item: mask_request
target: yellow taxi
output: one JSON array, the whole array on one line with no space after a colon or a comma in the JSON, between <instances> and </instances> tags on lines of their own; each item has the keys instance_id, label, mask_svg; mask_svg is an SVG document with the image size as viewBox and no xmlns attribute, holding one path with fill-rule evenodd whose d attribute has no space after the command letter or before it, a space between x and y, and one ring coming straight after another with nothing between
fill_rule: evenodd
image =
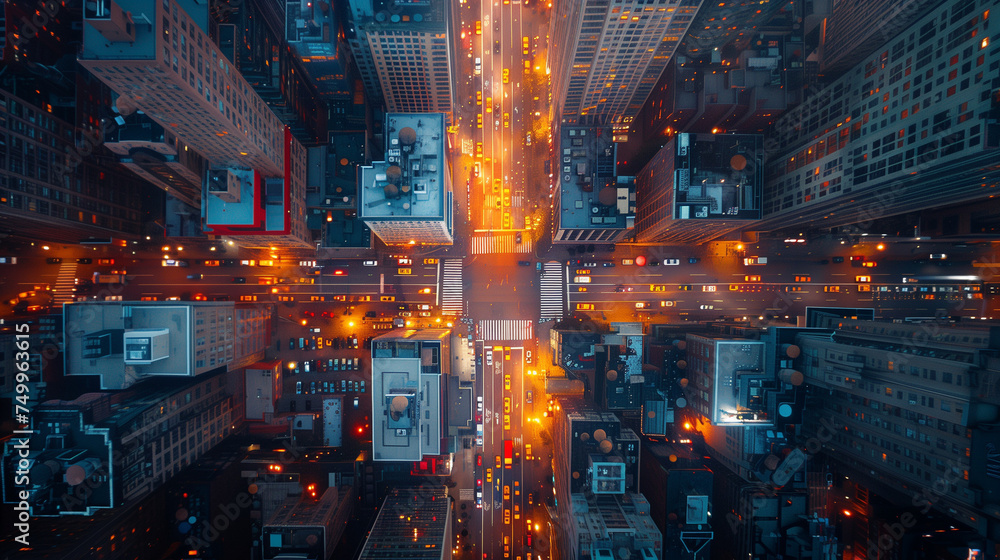
<instances>
[{"instance_id":1,"label":"yellow taxi","mask_svg":"<svg viewBox=\"0 0 1000 560\"><path fill-rule=\"evenodd\" d=\"M506 500L510 500L510 486L508 485L504 485L503 490L503 499Z\"/></svg>"},{"instance_id":2,"label":"yellow taxi","mask_svg":"<svg viewBox=\"0 0 1000 560\"><path fill-rule=\"evenodd\" d=\"M504 523L508 525L510 524L510 509L505 509L504 512Z\"/></svg>"},{"instance_id":3,"label":"yellow taxi","mask_svg":"<svg viewBox=\"0 0 1000 560\"><path fill-rule=\"evenodd\" d=\"M662 292L666 291L666 285L659 285L651 284L650 287L650 291L653 292Z\"/></svg>"},{"instance_id":4,"label":"yellow taxi","mask_svg":"<svg viewBox=\"0 0 1000 560\"><path fill-rule=\"evenodd\" d=\"M492 469L488 468L487 467L486 474L486 479L487 483L491 483L492 481Z\"/></svg>"},{"instance_id":5,"label":"yellow taxi","mask_svg":"<svg viewBox=\"0 0 1000 560\"><path fill-rule=\"evenodd\" d=\"M502 71L502 80L504 84L510 83L509 82L509 69L505 67Z\"/></svg>"},{"instance_id":6,"label":"yellow taxi","mask_svg":"<svg viewBox=\"0 0 1000 560\"><path fill-rule=\"evenodd\" d=\"M523 36L522 39L522 52L525 56L529 54L529 39L527 36Z\"/></svg>"},{"instance_id":7,"label":"yellow taxi","mask_svg":"<svg viewBox=\"0 0 1000 560\"><path fill-rule=\"evenodd\" d=\"M504 374L504 388L509 391L511 388L511 377L509 373Z\"/></svg>"},{"instance_id":8,"label":"yellow taxi","mask_svg":"<svg viewBox=\"0 0 1000 560\"><path fill-rule=\"evenodd\" d=\"M494 181L493 188L493 192L494 194L498 194L500 193L501 185L501 179L497 178Z\"/></svg>"},{"instance_id":9,"label":"yellow taxi","mask_svg":"<svg viewBox=\"0 0 1000 560\"><path fill-rule=\"evenodd\" d=\"M515 497L520 496L520 490L519 481L515 480L514 483L514 495ZM530 452L530 444L527 444L527 448ZM530 459L530 453L527 457Z\"/></svg>"},{"instance_id":10,"label":"yellow taxi","mask_svg":"<svg viewBox=\"0 0 1000 560\"><path fill-rule=\"evenodd\" d=\"M398 268L398 274L401 275L410 275L413 271L409 268Z\"/></svg>"},{"instance_id":11,"label":"yellow taxi","mask_svg":"<svg viewBox=\"0 0 1000 560\"><path fill-rule=\"evenodd\" d=\"M478 36L482 34L482 22L480 21L476 21L475 26L475 32Z\"/></svg>"},{"instance_id":12,"label":"yellow taxi","mask_svg":"<svg viewBox=\"0 0 1000 560\"><path fill-rule=\"evenodd\" d=\"M477 105L482 105L483 99L482 91L477 91L476 93L476 97Z\"/></svg>"},{"instance_id":13,"label":"yellow taxi","mask_svg":"<svg viewBox=\"0 0 1000 560\"><path fill-rule=\"evenodd\" d=\"M483 128L483 115L479 113L477 113L477 128Z\"/></svg>"},{"instance_id":14,"label":"yellow taxi","mask_svg":"<svg viewBox=\"0 0 1000 560\"><path fill-rule=\"evenodd\" d=\"M436 258L425 258L423 262L425 265L429 265L438 264L439 260Z\"/></svg>"},{"instance_id":15,"label":"yellow taxi","mask_svg":"<svg viewBox=\"0 0 1000 560\"><path fill-rule=\"evenodd\" d=\"M480 158L483 156L483 143L481 142L477 142L476 145L475 153L475 157Z\"/></svg>"},{"instance_id":16,"label":"yellow taxi","mask_svg":"<svg viewBox=\"0 0 1000 560\"><path fill-rule=\"evenodd\" d=\"M486 102L486 111L487 113L491 113L493 109L492 98L493 97L487 97Z\"/></svg>"},{"instance_id":17,"label":"yellow taxi","mask_svg":"<svg viewBox=\"0 0 1000 560\"><path fill-rule=\"evenodd\" d=\"M504 400L504 412L510 414L512 405L510 397L505 397Z\"/></svg>"},{"instance_id":18,"label":"yellow taxi","mask_svg":"<svg viewBox=\"0 0 1000 560\"><path fill-rule=\"evenodd\" d=\"M506 430L510 430L510 418L509 414L504 414L503 417L503 429Z\"/></svg>"},{"instance_id":19,"label":"yellow taxi","mask_svg":"<svg viewBox=\"0 0 1000 560\"><path fill-rule=\"evenodd\" d=\"M869 276L856 276L856 282L860 283L864 283L871 282L871 277Z\"/></svg>"},{"instance_id":20,"label":"yellow taxi","mask_svg":"<svg viewBox=\"0 0 1000 560\"><path fill-rule=\"evenodd\" d=\"M501 459L499 455L496 455L495 458L495 465L497 469L500 469L501 467Z\"/></svg>"},{"instance_id":21,"label":"yellow taxi","mask_svg":"<svg viewBox=\"0 0 1000 560\"><path fill-rule=\"evenodd\" d=\"M509 117L509 113L505 113L503 114L504 128L509 128L510 122Z\"/></svg>"}]
</instances>

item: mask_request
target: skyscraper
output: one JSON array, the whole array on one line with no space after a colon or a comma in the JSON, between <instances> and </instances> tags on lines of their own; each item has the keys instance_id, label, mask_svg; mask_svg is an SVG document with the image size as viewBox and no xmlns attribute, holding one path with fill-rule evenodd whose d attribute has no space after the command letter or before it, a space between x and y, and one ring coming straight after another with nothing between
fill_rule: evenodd
<instances>
[{"instance_id":1,"label":"skyscraper","mask_svg":"<svg viewBox=\"0 0 1000 560\"><path fill-rule=\"evenodd\" d=\"M190 0L158 2L154 0L100 0L87 5L84 15L84 39L79 63L163 127L169 129L210 162L202 213L207 234L241 236L246 246L311 246L305 224L305 150L223 54L208 33L208 5Z\"/></svg>"},{"instance_id":2,"label":"skyscraper","mask_svg":"<svg viewBox=\"0 0 1000 560\"><path fill-rule=\"evenodd\" d=\"M832 228L942 205L944 196L950 205L991 197L1000 179L995 150L1000 146L1000 97L994 75L1000 60L1000 49L991 44L986 13L1000 6L996 0L977 6L969 2L945 2L938 5L827 87L778 119L765 147L772 153L765 170L764 217L755 229L766 230L816 224Z\"/></svg>"},{"instance_id":3,"label":"skyscraper","mask_svg":"<svg viewBox=\"0 0 1000 560\"><path fill-rule=\"evenodd\" d=\"M630 0L612 3L602 0L558 0L553 7L549 34L553 41L553 48L550 54L552 77L553 121L557 123L614 126L617 131L627 131L628 125L639 111L701 5L701 0Z\"/></svg>"},{"instance_id":4,"label":"skyscraper","mask_svg":"<svg viewBox=\"0 0 1000 560\"><path fill-rule=\"evenodd\" d=\"M833 328L833 334L815 335L805 332L797 336L802 355L796 362L810 390L803 426L824 444L829 454L853 480L879 491L899 497L900 503L928 511L932 507L985 535L995 533L998 521L994 506L1000 491L995 465L995 450L1000 443L998 404L1000 400L1000 373L995 364L1000 347L998 327L940 323L890 323L830 317L817 326Z\"/></svg>"},{"instance_id":5,"label":"skyscraper","mask_svg":"<svg viewBox=\"0 0 1000 560\"><path fill-rule=\"evenodd\" d=\"M347 29L347 38L369 95L376 102L383 102L387 112L445 112L450 122L455 100L454 84L458 82L452 57L451 10L456 3L445 0L429 0L425 2L411 2L400 0L349 0L351 24Z\"/></svg>"}]
</instances>

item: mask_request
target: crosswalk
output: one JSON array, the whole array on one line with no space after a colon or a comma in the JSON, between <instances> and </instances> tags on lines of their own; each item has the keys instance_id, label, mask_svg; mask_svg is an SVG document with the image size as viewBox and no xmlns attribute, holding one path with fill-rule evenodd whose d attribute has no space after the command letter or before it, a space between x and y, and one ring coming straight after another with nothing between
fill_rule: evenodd
<instances>
[{"instance_id":1,"label":"crosswalk","mask_svg":"<svg viewBox=\"0 0 1000 560\"><path fill-rule=\"evenodd\" d=\"M76 271L78 264L74 260L66 259L60 266L56 281L53 287L53 304L56 308L66 303L74 301L74 291L76 275Z\"/></svg>"},{"instance_id":2,"label":"crosswalk","mask_svg":"<svg viewBox=\"0 0 1000 560\"><path fill-rule=\"evenodd\" d=\"M488 342L499 341L516 341L533 339L533 322L530 320L484 320L479 322L478 335L480 339Z\"/></svg>"},{"instance_id":3,"label":"crosswalk","mask_svg":"<svg viewBox=\"0 0 1000 560\"><path fill-rule=\"evenodd\" d=\"M444 259L443 265L441 295L441 309L443 314L450 315L464 315L463 280L463 259Z\"/></svg>"},{"instance_id":4,"label":"crosswalk","mask_svg":"<svg viewBox=\"0 0 1000 560\"><path fill-rule=\"evenodd\" d=\"M527 236L523 236L522 243L516 243L516 232L510 231L506 231L480 236L474 236L472 239L472 254L490 254L513 253L527 254L533 252L531 240Z\"/></svg>"},{"instance_id":5,"label":"crosswalk","mask_svg":"<svg viewBox=\"0 0 1000 560\"><path fill-rule=\"evenodd\" d=\"M548 262L544 264L540 284L541 320L546 321L554 319L559 321L563 318L565 309L564 296L564 282L563 275L564 267L558 262Z\"/></svg>"}]
</instances>

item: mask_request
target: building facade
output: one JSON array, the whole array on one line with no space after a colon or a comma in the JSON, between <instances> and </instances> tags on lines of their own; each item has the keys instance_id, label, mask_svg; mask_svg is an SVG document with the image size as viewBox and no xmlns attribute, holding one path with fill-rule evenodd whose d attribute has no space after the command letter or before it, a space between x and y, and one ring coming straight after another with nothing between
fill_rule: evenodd
<instances>
[{"instance_id":1,"label":"building facade","mask_svg":"<svg viewBox=\"0 0 1000 560\"><path fill-rule=\"evenodd\" d=\"M452 51L452 3L445 0L432 0L417 3L400 0L349 0L351 22L347 30L347 38L370 97L374 101L383 103L386 111L395 113L412 112L438 112L446 114L446 118L450 123L455 99L454 84L458 83Z\"/></svg>"},{"instance_id":2,"label":"building facade","mask_svg":"<svg viewBox=\"0 0 1000 560\"><path fill-rule=\"evenodd\" d=\"M452 505L446 487L419 486L406 488L392 488L386 497L365 542L360 555L360 560L398 560L402 558L422 558L438 560L451 560L454 540L452 529Z\"/></svg>"},{"instance_id":3,"label":"building facade","mask_svg":"<svg viewBox=\"0 0 1000 560\"><path fill-rule=\"evenodd\" d=\"M679 2L633 0L611 3L599 0L563 0L553 3L549 37L558 38L550 55L552 74L552 122L570 124L612 126L624 133L642 106L701 5L701 0L686 0Z\"/></svg>"},{"instance_id":4,"label":"building facade","mask_svg":"<svg viewBox=\"0 0 1000 560\"><path fill-rule=\"evenodd\" d=\"M986 14L1000 7L1000 3L942 2L843 74L844 75L778 119L769 143L774 146L765 171L764 220L755 229L768 230L820 223L825 227L841 226L941 205L943 192L950 204L988 198L1000 179L1000 171L993 165L1000 142L1000 130L993 124L1000 114L1000 100L993 77L1000 64L1000 47L990 41Z\"/></svg>"},{"instance_id":5,"label":"building facade","mask_svg":"<svg viewBox=\"0 0 1000 560\"><path fill-rule=\"evenodd\" d=\"M253 247L287 246L304 248L311 245L305 225L305 150L221 51L208 33L208 5L191 1L101 0L84 10L84 41L79 63L158 124L169 129L211 163L203 194L202 216L206 233L241 237L243 244Z\"/></svg>"},{"instance_id":6,"label":"building facade","mask_svg":"<svg viewBox=\"0 0 1000 560\"><path fill-rule=\"evenodd\" d=\"M804 426L813 434L827 433L826 453L857 481L885 493L893 492L907 507L931 485L936 490L929 506L984 535L997 535L1000 519L992 506L1000 490L988 450L997 448L1000 430L998 353L1000 349L999 327L940 323L893 323L831 318L826 320L834 335L814 336L804 332L797 337L803 354L796 362L811 390Z\"/></svg>"},{"instance_id":7,"label":"building facade","mask_svg":"<svg viewBox=\"0 0 1000 560\"><path fill-rule=\"evenodd\" d=\"M54 116L50 111L34 105L9 92L0 90L0 230L37 239L74 243L92 237L116 237L135 238L142 234L142 204L143 188L136 188L134 177L128 172L102 163L94 154L102 138L88 138L86 144L77 145L73 125Z\"/></svg>"}]
</instances>

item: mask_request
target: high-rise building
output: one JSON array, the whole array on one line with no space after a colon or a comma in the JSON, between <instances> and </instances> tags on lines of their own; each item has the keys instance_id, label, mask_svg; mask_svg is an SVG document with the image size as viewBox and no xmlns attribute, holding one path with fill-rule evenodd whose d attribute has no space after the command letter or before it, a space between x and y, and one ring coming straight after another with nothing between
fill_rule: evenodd
<instances>
[{"instance_id":1,"label":"high-rise building","mask_svg":"<svg viewBox=\"0 0 1000 560\"><path fill-rule=\"evenodd\" d=\"M1000 99L992 76L1000 60L1000 49L991 44L985 14L1000 7L1000 2L990 1L977 6L969 2L942 2L832 83L780 118L768 140L774 144L765 170L764 217L757 229L799 228L804 225L843 226L940 205L944 199L953 204L988 198L1000 180L1000 170L995 166L996 148L1000 147L1000 129L995 124L1000 115Z\"/></svg>"},{"instance_id":2,"label":"high-rise building","mask_svg":"<svg viewBox=\"0 0 1000 560\"><path fill-rule=\"evenodd\" d=\"M803 427L823 445L829 460L837 462L839 470L850 474L850 479L882 494L897 496L902 507L916 506L926 512L932 508L977 531L981 536L996 535L1000 518L993 506L1000 495L1000 480L996 473L996 451L1000 443L999 383L1000 331L996 325L926 323L890 323L830 317L820 319L834 334L821 336L803 332L797 338L802 354L796 362L810 390Z\"/></svg>"},{"instance_id":3,"label":"high-rise building","mask_svg":"<svg viewBox=\"0 0 1000 560\"><path fill-rule=\"evenodd\" d=\"M445 486L419 486L405 488L393 488L386 497L361 552L360 560L399 560L417 558L432 560L451 560L453 538L452 533L452 503Z\"/></svg>"},{"instance_id":4,"label":"high-rise building","mask_svg":"<svg viewBox=\"0 0 1000 560\"><path fill-rule=\"evenodd\" d=\"M891 39L937 4L943 4L935 0L845 0L833 3L832 9L826 10L822 22L818 51L821 69L826 74L835 76L853 66ZM816 3L813 8L819 8L824 3ZM968 8L961 9L971 9L972 3L967 3Z\"/></svg>"},{"instance_id":5,"label":"high-rise building","mask_svg":"<svg viewBox=\"0 0 1000 560\"><path fill-rule=\"evenodd\" d=\"M724 135L680 133L670 140L636 176L637 199L636 240L644 242L703 243L753 223L761 218L761 199L764 157L762 136L752 135Z\"/></svg>"},{"instance_id":6,"label":"high-rise building","mask_svg":"<svg viewBox=\"0 0 1000 560\"><path fill-rule=\"evenodd\" d=\"M31 516L92 515L99 510L135 504L221 441L243 422L242 372L221 372L204 378L152 382L118 393L87 393L72 401L48 401L33 411L28 456L31 467L28 482L17 482L19 451L13 447L16 441L7 442L3 467L5 503L18 503L21 491L27 492Z\"/></svg>"},{"instance_id":7,"label":"high-rise building","mask_svg":"<svg viewBox=\"0 0 1000 560\"><path fill-rule=\"evenodd\" d=\"M208 5L190 0L159 2L152 0L102 0L87 5L84 14L84 39L79 62L120 95L208 160L210 167L203 192L202 213L205 233L240 237L243 244L253 247L288 246L311 247L305 224L305 149L235 68L211 38L208 31Z\"/></svg>"},{"instance_id":8,"label":"high-rise building","mask_svg":"<svg viewBox=\"0 0 1000 560\"><path fill-rule=\"evenodd\" d=\"M458 83L452 51L452 10L457 10L457 4L444 0L430 0L423 2L411 2L404 0L348 0L351 22L345 32L370 97L375 103L383 102L386 111L395 113L414 112L445 112L450 123L455 100L454 84Z\"/></svg>"},{"instance_id":9,"label":"high-rise building","mask_svg":"<svg viewBox=\"0 0 1000 560\"><path fill-rule=\"evenodd\" d=\"M442 441L446 435L444 414L447 401L445 377L451 373L450 329L397 329L375 338L371 346L372 364L371 388L372 400L372 432L373 460L378 461L417 461L444 453L446 448Z\"/></svg>"},{"instance_id":10,"label":"high-rise building","mask_svg":"<svg viewBox=\"0 0 1000 560\"><path fill-rule=\"evenodd\" d=\"M142 204L143 190L152 188L143 183L141 188L136 188L136 181L130 173L112 166L102 164L95 156L95 140L88 138L86 143L76 144L73 125L53 116L50 105L48 109L34 105L11 93L0 90L0 229L6 232L29 236L35 239L75 243L91 237L119 237L134 238L142 234Z\"/></svg>"},{"instance_id":11,"label":"high-rise building","mask_svg":"<svg viewBox=\"0 0 1000 560\"><path fill-rule=\"evenodd\" d=\"M441 113L386 114L386 160L358 167L359 192L358 201L358 216L386 245L425 244L451 244L453 240L453 194L447 157L445 115Z\"/></svg>"},{"instance_id":12,"label":"high-rise building","mask_svg":"<svg viewBox=\"0 0 1000 560\"><path fill-rule=\"evenodd\" d=\"M246 420L261 421L266 423L271 421L277 408L277 404L282 395L282 365L281 360L273 360L265 362L259 362L246 366L245 370L246 404Z\"/></svg>"},{"instance_id":13,"label":"high-rise building","mask_svg":"<svg viewBox=\"0 0 1000 560\"><path fill-rule=\"evenodd\" d=\"M271 321L269 309L265 306L238 304L231 302L93 302L73 302L64 306L64 344L63 357L66 375L99 375L101 389L124 389L148 377L193 378L221 367L236 369L260 360L268 345Z\"/></svg>"},{"instance_id":14,"label":"high-rise building","mask_svg":"<svg viewBox=\"0 0 1000 560\"><path fill-rule=\"evenodd\" d=\"M680 2L633 0L611 3L601 0L559 0L553 7L549 35L554 41L550 55L552 74L552 120L557 123L606 126L614 126L616 132L626 132L631 121L636 116L702 4L702 0L684 0Z\"/></svg>"},{"instance_id":15,"label":"high-rise building","mask_svg":"<svg viewBox=\"0 0 1000 560\"><path fill-rule=\"evenodd\" d=\"M553 228L553 243L613 243L624 237L633 228L635 213L635 186L633 177L619 177L616 172L616 147L609 128L563 126L560 130L560 178L554 203L557 208L555 215L557 222Z\"/></svg>"},{"instance_id":16,"label":"high-rise building","mask_svg":"<svg viewBox=\"0 0 1000 560\"><path fill-rule=\"evenodd\" d=\"M303 555L314 558L330 558L343 533L356 505L355 488L348 486L335 486L326 489L318 500L311 495L289 497L264 525L262 539L262 559L270 560L287 558L291 555Z\"/></svg>"}]
</instances>

